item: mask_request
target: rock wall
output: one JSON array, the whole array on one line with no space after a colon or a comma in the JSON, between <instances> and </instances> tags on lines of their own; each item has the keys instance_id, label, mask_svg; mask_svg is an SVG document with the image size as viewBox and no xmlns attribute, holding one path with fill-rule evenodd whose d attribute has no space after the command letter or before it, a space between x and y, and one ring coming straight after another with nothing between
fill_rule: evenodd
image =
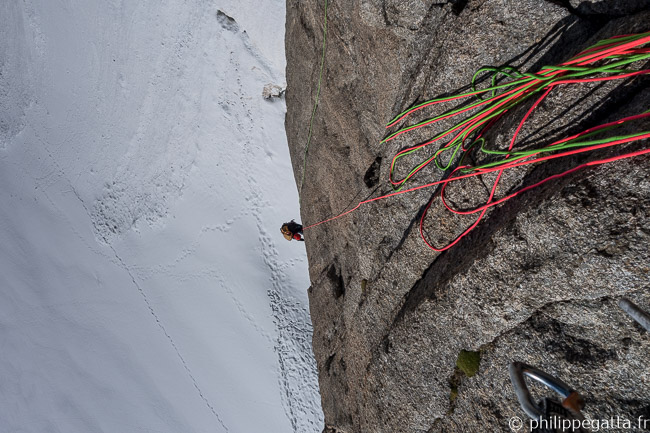
<instances>
[{"instance_id":1,"label":"rock wall","mask_svg":"<svg viewBox=\"0 0 650 433\"><path fill-rule=\"evenodd\" d=\"M615 303L623 295L650 311L649 271L650 267L650 158L640 157L584 170L541 187L490 211L474 231L446 253L436 253L422 244L418 229L419 215L435 190L422 190L365 205L344 217L305 231L312 285L309 292L323 409L329 432L368 432L509 431L508 420L515 415L525 419L511 387L507 366L513 360L524 361L561 377L584 395L587 404L584 414L595 419L650 416L650 339L647 332L622 313ZM305 160L305 150L318 79L325 8L325 0L288 0L286 37L288 90L286 126L295 177L300 185L304 163L306 168L301 194L302 221L306 226L337 214L364 199L391 191L387 181L391 157L405 146L431 135L430 129L410 141L396 140L381 145L385 125L393 116L417 102L466 87L475 71L483 65L512 65L523 71L537 71L542 65L560 63L596 41L613 35L650 30L650 5L647 1L489 0L375 0L349 1L329 0L326 51L321 95L313 123L313 137ZM531 142L548 142L604 122L649 109L650 79L646 78L574 87L553 94L536 112L520 135ZM505 189L531 183L595 157L611 154L604 150L599 154L556 160L505 176ZM447 215L438 201L430 210L424 228L439 245L454 238L469 221ZM480 352L478 371L470 377L456 366L461 351ZM502 143L516 127L516 120L503 120L491 140ZM470 203L480 186L469 183L454 194L459 203ZM426 170L418 174L417 183L429 182L438 173ZM650 122L639 122L634 128L648 130ZM511 117L519 119L527 107L520 108Z\"/></svg>"}]
</instances>

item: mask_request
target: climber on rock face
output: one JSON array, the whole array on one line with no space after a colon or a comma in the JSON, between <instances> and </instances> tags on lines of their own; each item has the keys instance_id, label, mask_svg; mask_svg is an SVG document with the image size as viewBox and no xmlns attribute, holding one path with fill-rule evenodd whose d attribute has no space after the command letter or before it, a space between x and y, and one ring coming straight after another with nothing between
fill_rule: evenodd
<instances>
[{"instance_id":1,"label":"climber on rock face","mask_svg":"<svg viewBox=\"0 0 650 433\"><path fill-rule=\"evenodd\" d=\"M281 231L286 240L292 241L290 240L304 241L303 234L302 235L303 229L302 225L297 223L293 220L289 221L291 222L285 223L281 226Z\"/></svg>"}]
</instances>

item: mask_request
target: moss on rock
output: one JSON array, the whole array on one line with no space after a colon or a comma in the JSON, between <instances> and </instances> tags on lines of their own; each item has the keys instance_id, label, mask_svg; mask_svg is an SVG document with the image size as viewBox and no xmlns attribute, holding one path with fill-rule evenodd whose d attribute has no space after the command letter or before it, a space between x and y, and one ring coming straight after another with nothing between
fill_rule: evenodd
<instances>
[{"instance_id":1,"label":"moss on rock","mask_svg":"<svg viewBox=\"0 0 650 433\"><path fill-rule=\"evenodd\" d=\"M461 350L458 356L456 363L457 367L468 377L474 376L478 371L480 363L480 353L472 351Z\"/></svg>"}]
</instances>

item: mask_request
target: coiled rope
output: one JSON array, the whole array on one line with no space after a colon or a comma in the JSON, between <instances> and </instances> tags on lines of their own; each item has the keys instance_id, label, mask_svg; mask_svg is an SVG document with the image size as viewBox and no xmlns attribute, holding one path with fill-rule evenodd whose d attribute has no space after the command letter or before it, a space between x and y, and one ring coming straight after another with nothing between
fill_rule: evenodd
<instances>
[{"instance_id":1,"label":"coiled rope","mask_svg":"<svg viewBox=\"0 0 650 433\"><path fill-rule=\"evenodd\" d=\"M513 151L518 134L535 109L558 86L618 80L650 74L650 69L630 69L632 64L650 59L650 32L639 34L623 35L603 40L583 51L566 62L556 66L545 66L537 74L521 73L513 68L480 68L472 79L472 91L455 95L432 99L417 105L395 116L386 127L390 129L414 113L432 105L474 97L479 98L460 107L398 130L388 135L381 143L385 143L410 132L464 114L468 116L424 143L401 150L392 159L389 174L389 180L394 192L359 202L355 207L325 220L306 226L306 230L342 217L358 209L361 205L426 188L441 186L440 197L446 209L458 215L478 214L477 220L446 246L436 247L427 240L423 227L427 213L434 200L430 200L420 218L420 235L428 247L436 251L444 251L455 245L478 225L488 209L547 182L566 176L588 166L595 166L650 153L650 149L644 149L586 163L547 178L532 185L527 186L496 200L495 194L503 172L513 168L650 138L650 131L593 139L594 136L632 122L650 117L650 111L597 126L539 148ZM486 203L468 211L454 209L444 197L447 184L488 173L497 173ZM490 150L483 136L510 110L537 95L539 96L524 115L511 138L507 151ZM404 156L413 154L443 139L448 139L434 154L416 165L401 179L394 180L396 163ZM433 161L439 170L448 171L454 164L458 164L447 178L407 189L403 189L413 176ZM466 156L475 149L496 160L476 166L462 164ZM492 74L491 86L478 91L475 84L478 76L486 72ZM512 79L504 84L496 84L501 75ZM446 163L440 157L447 152ZM483 99L484 94L489 94L488 99Z\"/></svg>"}]
</instances>

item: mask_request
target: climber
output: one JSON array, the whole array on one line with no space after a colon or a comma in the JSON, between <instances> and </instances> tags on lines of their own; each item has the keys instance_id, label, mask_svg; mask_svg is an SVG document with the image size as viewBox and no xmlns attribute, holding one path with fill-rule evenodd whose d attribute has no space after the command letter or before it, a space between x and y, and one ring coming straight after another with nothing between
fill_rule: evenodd
<instances>
[{"instance_id":1,"label":"climber","mask_svg":"<svg viewBox=\"0 0 650 433\"><path fill-rule=\"evenodd\" d=\"M290 240L304 241L303 234L302 235L303 229L303 225L296 223L293 219L291 221L282 225L281 230L283 235L287 240L292 241Z\"/></svg>"}]
</instances>

